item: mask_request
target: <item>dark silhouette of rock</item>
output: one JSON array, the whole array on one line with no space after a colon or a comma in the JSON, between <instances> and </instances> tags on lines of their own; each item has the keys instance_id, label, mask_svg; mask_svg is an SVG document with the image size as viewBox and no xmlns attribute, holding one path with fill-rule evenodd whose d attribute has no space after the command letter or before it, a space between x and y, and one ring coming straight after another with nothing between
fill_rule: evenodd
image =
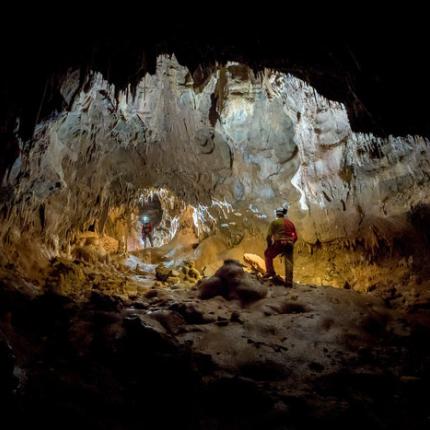
<instances>
[{"instance_id":1,"label":"dark silhouette of rock","mask_svg":"<svg viewBox=\"0 0 430 430\"><path fill-rule=\"evenodd\" d=\"M157 310L150 313L150 316L158 321L167 330L171 333L178 333L181 326L185 324L184 318L177 312L170 310Z\"/></svg>"},{"instance_id":2,"label":"dark silhouette of rock","mask_svg":"<svg viewBox=\"0 0 430 430\"><path fill-rule=\"evenodd\" d=\"M225 282L220 278L216 276L211 276L213 277L205 278L198 283L199 291L199 297L202 299L209 299L219 295L225 297L227 296L227 287Z\"/></svg>"},{"instance_id":3,"label":"dark silhouette of rock","mask_svg":"<svg viewBox=\"0 0 430 430\"><path fill-rule=\"evenodd\" d=\"M256 278L245 272L240 262L230 259L224 261L223 266L217 270L214 276L202 280L199 285L199 297L202 299L209 299L217 296L221 296L227 299L237 299L246 302L254 301L263 298L267 295L268 288Z\"/></svg>"},{"instance_id":4,"label":"dark silhouette of rock","mask_svg":"<svg viewBox=\"0 0 430 430\"><path fill-rule=\"evenodd\" d=\"M7 402L11 400L12 396L13 390L16 386L18 382L16 378L13 373L16 362L16 358L14 353L9 343L4 335L0 329L0 400L4 406Z\"/></svg>"}]
</instances>

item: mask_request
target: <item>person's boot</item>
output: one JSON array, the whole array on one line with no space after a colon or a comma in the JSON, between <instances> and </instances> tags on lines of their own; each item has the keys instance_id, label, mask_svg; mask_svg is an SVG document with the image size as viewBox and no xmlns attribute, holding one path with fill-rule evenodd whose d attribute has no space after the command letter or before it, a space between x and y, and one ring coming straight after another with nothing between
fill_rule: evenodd
<instances>
[{"instance_id":1,"label":"person's boot","mask_svg":"<svg viewBox=\"0 0 430 430\"><path fill-rule=\"evenodd\" d=\"M276 274L274 273L265 273L262 278L264 280L270 280L276 277Z\"/></svg>"},{"instance_id":2,"label":"person's boot","mask_svg":"<svg viewBox=\"0 0 430 430\"><path fill-rule=\"evenodd\" d=\"M284 285L284 279L279 275L274 275L272 279L275 284L278 285Z\"/></svg>"}]
</instances>

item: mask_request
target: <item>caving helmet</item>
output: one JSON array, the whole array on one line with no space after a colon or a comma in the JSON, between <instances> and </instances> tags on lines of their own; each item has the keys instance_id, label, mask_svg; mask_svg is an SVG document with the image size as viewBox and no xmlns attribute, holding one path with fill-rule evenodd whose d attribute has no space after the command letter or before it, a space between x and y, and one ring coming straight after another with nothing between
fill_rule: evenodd
<instances>
[{"instance_id":1,"label":"caving helmet","mask_svg":"<svg viewBox=\"0 0 430 430\"><path fill-rule=\"evenodd\" d=\"M275 211L275 212L277 216L280 215L284 216L287 212L287 209L283 207L278 207Z\"/></svg>"}]
</instances>

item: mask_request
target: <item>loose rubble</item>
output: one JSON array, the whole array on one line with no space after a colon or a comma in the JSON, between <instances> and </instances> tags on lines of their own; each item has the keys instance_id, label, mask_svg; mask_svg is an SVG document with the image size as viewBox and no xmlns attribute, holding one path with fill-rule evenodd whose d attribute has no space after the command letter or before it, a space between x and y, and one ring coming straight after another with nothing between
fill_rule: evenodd
<instances>
[{"instance_id":1,"label":"loose rubble","mask_svg":"<svg viewBox=\"0 0 430 430\"><path fill-rule=\"evenodd\" d=\"M382 296L376 292L360 294L351 290L295 284L291 290L259 279L257 275L246 272L238 261L227 260L212 277L202 279L189 288L174 288L169 279L178 277L182 282L196 274L191 264L185 263L164 272L165 281L155 279L155 274L143 276L140 268L129 269L118 261L115 266L90 265L86 262L54 259L45 285L32 287L18 277L4 277L0 290L0 378L0 397L7 407L5 421L11 414L19 427L44 423L49 429L68 417L63 428L74 428L83 422L94 428L130 428L144 419L145 425L155 428L170 426L193 429L212 428L296 428L329 427L336 429L366 427L404 429L406 416L409 428L426 428L428 417L425 390L430 381L430 352L428 340L430 332L430 297L425 288L406 295L391 291Z\"/></svg>"}]
</instances>

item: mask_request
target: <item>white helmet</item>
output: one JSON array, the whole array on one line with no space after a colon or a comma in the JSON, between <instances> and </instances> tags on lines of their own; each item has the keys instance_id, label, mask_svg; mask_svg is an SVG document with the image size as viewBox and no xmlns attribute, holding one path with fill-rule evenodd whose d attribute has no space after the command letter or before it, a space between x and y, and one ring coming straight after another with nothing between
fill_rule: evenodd
<instances>
[{"instance_id":1,"label":"white helmet","mask_svg":"<svg viewBox=\"0 0 430 430\"><path fill-rule=\"evenodd\" d=\"M276 215L285 215L287 213L287 209L283 207L278 207L275 212L276 212Z\"/></svg>"}]
</instances>

